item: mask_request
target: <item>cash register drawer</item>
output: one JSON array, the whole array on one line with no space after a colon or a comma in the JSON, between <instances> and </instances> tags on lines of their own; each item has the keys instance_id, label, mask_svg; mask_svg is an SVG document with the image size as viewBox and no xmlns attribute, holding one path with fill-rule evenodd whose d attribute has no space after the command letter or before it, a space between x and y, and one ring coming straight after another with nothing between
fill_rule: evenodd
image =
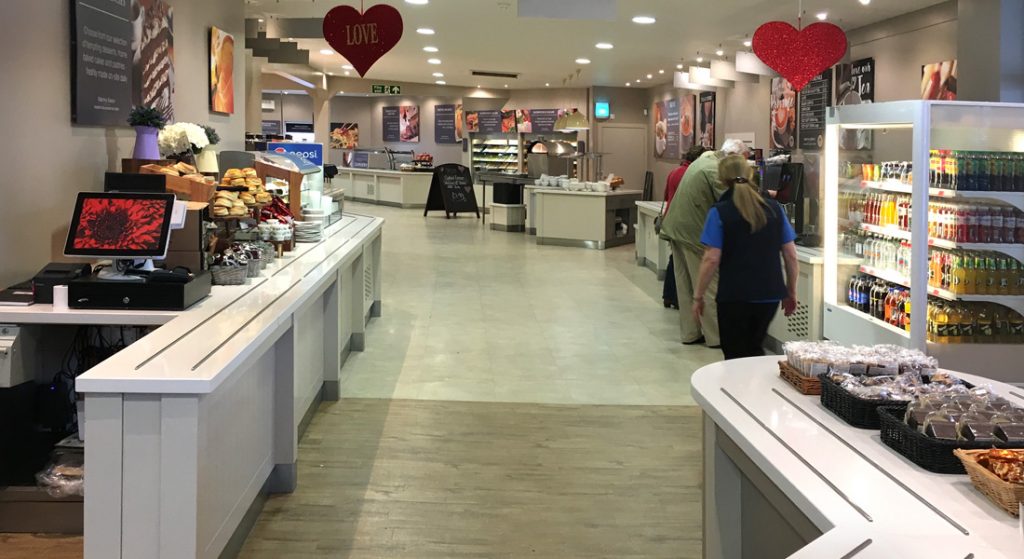
<instances>
[{"instance_id":1,"label":"cash register drawer","mask_svg":"<svg viewBox=\"0 0 1024 559\"><path fill-rule=\"evenodd\" d=\"M69 306L73 308L88 309L153 310L185 310L211 293L212 277L209 272L200 272L191 281L183 284L167 283L124 282L104 280L93 277L69 282Z\"/></svg>"}]
</instances>

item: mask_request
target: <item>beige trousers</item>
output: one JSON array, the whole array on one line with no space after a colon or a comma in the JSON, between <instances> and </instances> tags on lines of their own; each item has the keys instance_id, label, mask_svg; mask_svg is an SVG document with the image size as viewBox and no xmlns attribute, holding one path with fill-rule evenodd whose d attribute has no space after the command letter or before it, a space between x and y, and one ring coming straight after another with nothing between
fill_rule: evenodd
<instances>
[{"instance_id":1,"label":"beige trousers","mask_svg":"<svg viewBox=\"0 0 1024 559\"><path fill-rule=\"evenodd\" d=\"M704 313L699 324L692 315L693 297L698 282L700 266L703 255L675 242L669 242L675 263L674 268L679 305L681 336L681 342L691 342L703 336L708 346L720 346L719 328L716 301L718 282L718 272L716 271L706 291Z\"/></svg>"}]
</instances>

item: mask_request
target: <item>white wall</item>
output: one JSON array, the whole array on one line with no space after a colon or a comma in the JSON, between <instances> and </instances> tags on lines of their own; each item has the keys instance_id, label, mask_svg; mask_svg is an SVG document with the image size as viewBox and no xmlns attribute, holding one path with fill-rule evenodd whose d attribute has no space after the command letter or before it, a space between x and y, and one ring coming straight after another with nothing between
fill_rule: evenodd
<instances>
[{"instance_id":1,"label":"white wall","mask_svg":"<svg viewBox=\"0 0 1024 559\"><path fill-rule=\"evenodd\" d=\"M59 260L77 191L102 189L103 171L120 169L120 158L130 156L135 136L130 128L79 127L71 125L70 40L69 2L54 0L5 0L0 5L0 75L4 76L0 89L5 101L0 111L0 128L7 138L0 154L0 229L0 288L30 277L49 261ZM222 136L221 149L242 149L244 145L244 0L174 0L175 62L176 83L175 113L178 120L212 124ZM236 36L235 71L236 113L232 116L212 115L208 110L208 30L213 24Z\"/></svg>"}]
</instances>

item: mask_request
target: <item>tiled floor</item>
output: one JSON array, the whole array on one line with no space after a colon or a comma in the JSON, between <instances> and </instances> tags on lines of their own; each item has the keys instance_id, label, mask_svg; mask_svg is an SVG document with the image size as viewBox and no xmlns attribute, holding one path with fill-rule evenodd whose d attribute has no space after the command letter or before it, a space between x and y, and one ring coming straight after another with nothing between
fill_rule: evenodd
<instances>
[{"instance_id":1,"label":"tiled floor","mask_svg":"<svg viewBox=\"0 0 1024 559\"><path fill-rule=\"evenodd\" d=\"M490 230L470 216L449 220L436 213L424 218L421 211L352 204L347 209L385 217L383 269L383 316L369 325L366 352L353 354L345 368L342 388L344 397L514 402L649 405L693 405L689 389L690 374L702 365L722 359L720 351L680 345L676 311L662 308L661 284L650 270L636 266L633 245L602 251L536 245L534 237Z\"/></svg>"}]
</instances>

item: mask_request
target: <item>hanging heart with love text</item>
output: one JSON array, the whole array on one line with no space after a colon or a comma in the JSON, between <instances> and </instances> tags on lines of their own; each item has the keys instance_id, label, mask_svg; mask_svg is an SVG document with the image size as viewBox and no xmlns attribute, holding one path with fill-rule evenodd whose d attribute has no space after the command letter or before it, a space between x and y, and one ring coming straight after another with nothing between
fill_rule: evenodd
<instances>
[{"instance_id":1,"label":"hanging heart with love text","mask_svg":"<svg viewBox=\"0 0 1024 559\"><path fill-rule=\"evenodd\" d=\"M323 19L323 35L334 50L344 57L362 77L385 54L397 45L403 34L403 22L400 12L390 5L380 4L371 7L362 13L350 6L338 6L331 9Z\"/></svg>"},{"instance_id":2,"label":"hanging heart with love text","mask_svg":"<svg viewBox=\"0 0 1024 559\"><path fill-rule=\"evenodd\" d=\"M763 24L755 32L752 42L753 50L760 60L789 81L795 90L800 91L810 80L842 59L847 50L847 39L843 30L832 23L814 23L799 31L787 22L775 21Z\"/></svg>"}]
</instances>

